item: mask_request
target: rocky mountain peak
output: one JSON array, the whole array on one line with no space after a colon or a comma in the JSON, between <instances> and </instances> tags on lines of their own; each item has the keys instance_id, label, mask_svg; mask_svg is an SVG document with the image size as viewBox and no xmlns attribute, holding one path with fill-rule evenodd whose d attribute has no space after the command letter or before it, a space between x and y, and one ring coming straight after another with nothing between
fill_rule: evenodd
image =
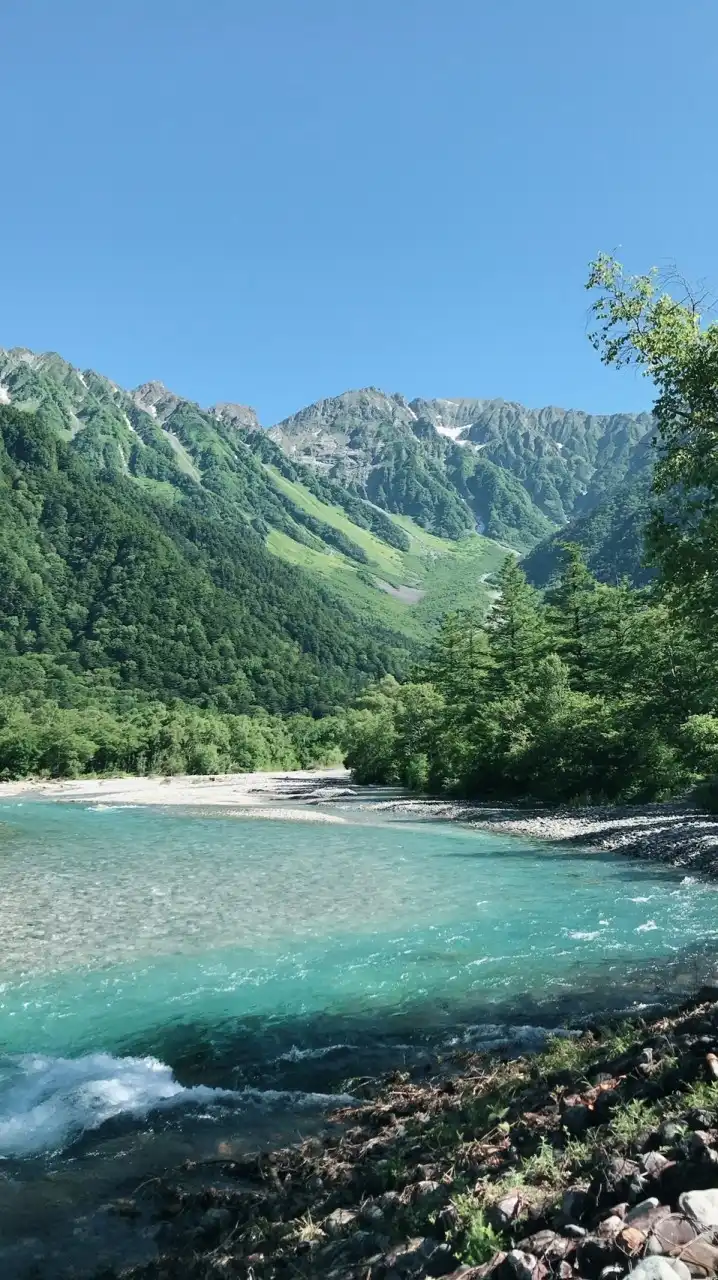
<instances>
[{"instance_id":1,"label":"rocky mountain peak","mask_svg":"<svg viewBox=\"0 0 718 1280\"><path fill-rule=\"evenodd\" d=\"M161 381L153 380L139 386L130 394L136 406L161 422L168 418L177 406L182 402L181 398L169 390Z\"/></svg>"},{"instance_id":2,"label":"rocky mountain peak","mask_svg":"<svg viewBox=\"0 0 718 1280\"><path fill-rule=\"evenodd\" d=\"M252 407L241 404L229 402L219 402L209 408L208 412L221 421L239 430L256 430L261 429L261 424L255 411Z\"/></svg>"}]
</instances>

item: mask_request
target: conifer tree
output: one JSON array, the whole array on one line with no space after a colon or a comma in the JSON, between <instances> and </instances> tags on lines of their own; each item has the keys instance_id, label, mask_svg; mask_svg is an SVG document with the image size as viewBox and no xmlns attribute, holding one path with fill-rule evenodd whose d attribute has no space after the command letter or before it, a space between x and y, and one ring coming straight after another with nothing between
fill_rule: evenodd
<instances>
[{"instance_id":1,"label":"conifer tree","mask_svg":"<svg viewBox=\"0 0 718 1280\"><path fill-rule=\"evenodd\" d=\"M529 585L522 570L512 555L505 560L498 578L500 595L493 608L487 623L489 650L494 666L492 682L497 693L501 695L516 695L530 687L538 664L551 648L549 627L536 590Z\"/></svg>"}]
</instances>

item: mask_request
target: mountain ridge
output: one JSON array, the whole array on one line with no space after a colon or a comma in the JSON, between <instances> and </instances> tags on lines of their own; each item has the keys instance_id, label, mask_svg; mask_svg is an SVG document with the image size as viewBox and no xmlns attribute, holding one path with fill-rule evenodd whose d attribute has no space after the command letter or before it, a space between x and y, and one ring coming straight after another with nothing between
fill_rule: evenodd
<instances>
[{"instance_id":1,"label":"mountain ridge","mask_svg":"<svg viewBox=\"0 0 718 1280\"><path fill-rule=\"evenodd\" d=\"M632 453L652 435L652 415L620 413L603 415L552 406L533 409L505 399L413 399L369 387L322 399L268 429L270 435L287 453L390 511L408 514L433 531L455 537L472 527L522 551L595 504L630 473Z\"/></svg>"},{"instance_id":2,"label":"mountain ridge","mask_svg":"<svg viewBox=\"0 0 718 1280\"><path fill-rule=\"evenodd\" d=\"M371 528L379 539L407 552L409 541L396 519L407 517L426 533L456 542L477 532L524 555L546 542L554 545L578 520L581 532L590 513L610 501L618 490L626 494L653 432L651 414L599 414L553 406L531 409L507 398L414 397L369 386L322 398L269 428L262 428L255 410L239 402L222 401L205 408L152 379L127 392L109 377L72 366L58 355L17 348L0 351L0 402L40 411L93 465L119 469L167 498L188 484L233 492L237 506L266 539L271 527L283 534L269 540L276 554L295 557L287 537L317 551L329 546L360 568L367 556L356 545L356 528ZM341 507L354 529L341 530L333 521L320 527L308 508L317 502ZM277 484L278 471L296 487L290 491Z\"/></svg>"}]
</instances>

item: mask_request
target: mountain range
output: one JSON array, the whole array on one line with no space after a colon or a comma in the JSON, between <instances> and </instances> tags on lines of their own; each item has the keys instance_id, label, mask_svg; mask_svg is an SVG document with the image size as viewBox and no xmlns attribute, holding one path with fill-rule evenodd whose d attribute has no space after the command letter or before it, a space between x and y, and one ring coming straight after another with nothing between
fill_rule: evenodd
<instances>
[{"instance_id":1,"label":"mountain range","mask_svg":"<svg viewBox=\"0 0 718 1280\"><path fill-rule=\"evenodd\" d=\"M593 415L576 410L530 408L497 399L408 399L369 388L319 401L266 430L249 406L223 402L205 409L154 381L129 391L91 370L80 371L56 354L0 349L0 425L4 436L2 616L13 657L48 652L83 673L99 668L161 695L248 708L327 710L369 676L401 670L447 608L488 603L491 576L509 549L525 556L529 575L542 586L556 569L557 543L568 536L583 542L594 567L609 580L624 572L640 579L640 526L647 504L652 424L650 414ZM177 647L177 596L189 602L188 636ZM142 573L147 591L138 601L129 565ZM92 520L114 531L109 540L93 535ZM169 627L176 651L171 659L164 634ZM38 618L38 592L51 623Z\"/></svg>"}]
</instances>

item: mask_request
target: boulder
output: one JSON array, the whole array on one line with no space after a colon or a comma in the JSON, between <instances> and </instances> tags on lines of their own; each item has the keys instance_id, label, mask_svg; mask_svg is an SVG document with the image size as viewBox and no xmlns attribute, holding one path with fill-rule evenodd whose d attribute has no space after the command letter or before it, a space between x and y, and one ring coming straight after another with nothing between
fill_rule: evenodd
<instances>
[{"instance_id":1,"label":"boulder","mask_svg":"<svg viewBox=\"0 0 718 1280\"><path fill-rule=\"evenodd\" d=\"M412 1272L416 1266L426 1264L427 1242L424 1237L414 1237L403 1242L392 1249L386 1256L386 1262L389 1268L395 1270L401 1275Z\"/></svg>"},{"instance_id":2,"label":"boulder","mask_svg":"<svg viewBox=\"0 0 718 1280\"><path fill-rule=\"evenodd\" d=\"M646 1233L658 1222L663 1218L669 1216L671 1211L669 1207L662 1205L656 1197L650 1197L631 1207L627 1212L624 1219L626 1226L636 1227Z\"/></svg>"},{"instance_id":3,"label":"boulder","mask_svg":"<svg viewBox=\"0 0 718 1280\"><path fill-rule=\"evenodd\" d=\"M535 1255L515 1248L508 1253L506 1263L512 1274L518 1280L534 1280L538 1272L539 1264Z\"/></svg>"},{"instance_id":4,"label":"boulder","mask_svg":"<svg viewBox=\"0 0 718 1280\"><path fill-rule=\"evenodd\" d=\"M574 1242L560 1235L554 1231L547 1229L537 1232L517 1242L517 1248L527 1253L533 1254L539 1258L545 1258L550 1261L560 1261L575 1249Z\"/></svg>"},{"instance_id":5,"label":"boulder","mask_svg":"<svg viewBox=\"0 0 718 1280\"><path fill-rule=\"evenodd\" d=\"M622 1218L616 1214L612 1214L605 1219L599 1224L596 1234L602 1239L613 1240L624 1227L624 1223Z\"/></svg>"},{"instance_id":6,"label":"boulder","mask_svg":"<svg viewBox=\"0 0 718 1280\"><path fill-rule=\"evenodd\" d=\"M361 1207L359 1212L361 1217L364 1222L375 1227L380 1226L383 1222L385 1217L385 1213L382 1207L374 1201L367 1201Z\"/></svg>"},{"instance_id":7,"label":"boulder","mask_svg":"<svg viewBox=\"0 0 718 1280\"><path fill-rule=\"evenodd\" d=\"M712 1275L718 1272L718 1248L703 1237L697 1237L681 1250L680 1255L681 1260L692 1270L693 1274L698 1274Z\"/></svg>"},{"instance_id":8,"label":"boulder","mask_svg":"<svg viewBox=\"0 0 718 1280\"><path fill-rule=\"evenodd\" d=\"M658 1135L661 1146L672 1146L681 1140L684 1133L684 1126L672 1121L666 1121L658 1128Z\"/></svg>"},{"instance_id":9,"label":"boulder","mask_svg":"<svg viewBox=\"0 0 718 1280\"><path fill-rule=\"evenodd\" d=\"M617 1237L617 1241L620 1247L629 1255L635 1255L642 1251L646 1238L645 1233L637 1228L629 1226L623 1226Z\"/></svg>"},{"instance_id":10,"label":"boulder","mask_svg":"<svg viewBox=\"0 0 718 1280\"><path fill-rule=\"evenodd\" d=\"M677 1254L696 1237L699 1228L682 1214L671 1213L654 1224L648 1237L646 1247L648 1254Z\"/></svg>"},{"instance_id":11,"label":"boulder","mask_svg":"<svg viewBox=\"0 0 718 1280\"><path fill-rule=\"evenodd\" d=\"M455 1270L458 1261L450 1244L446 1242L439 1243L431 1241L432 1247L425 1266L426 1275L430 1277L444 1277Z\"/></svg>"},{"instance_id":12,"label":"boulder","mask_svg":"<svg viewBox=\"0 0 718 1280\"><path fill-rule=\"evenodd\" d=\"M631 1280L676 1280L676 1275L680 1276L680 1280L689 1280L690 1275L684 1275L688 1268L684 1266L680 1269L675 1260L660 1256L651 1256L643 1259L631 1272Z\"/></svg>"},{"instance_id":13,"label":"boulder","mask_svg":"<svg viewBox=\"0 0 718 1280\"><path fill-rule=\"evenodd\" d=\"M595 1203L592 1197L586 1189L577 1187L568 1189L563 1195L561 1205L561 1213L565 1222L576 1222L589 1212Z\"/></svg>"},{"instance_id":14,"label":"boulder","mask_svg":"<svg viewBox=\"0 0 718 1280\"><path fill-rule=\"evenodd\" d=\"M213 1239L218 1237L229 1229L233 1220L232 1212L225 1206L216 1206L208 1209L201 1218L198 1229L202 1236L208 1239Z\"/></svg>"},{"instance_id":15,"label":"boulder","mask_svg":"<svg viewBox=\"0 0 718 1280\"><path fill-rule=\"evenodd\" d=\"M701 1231L714 1231L718 1229L718 1189L685 1191L679 1198L679 1207L685 1215L695 1222Z\"/></svg>"},{"instance_id":16,"label":"boulder","mask_svg":"<svg viewBox=\"0 0 718 1280\"><path fill-rule=\"evenodd\" d=\"M512 1225L515 1221L521 1217L525 1204L524 1197L516 1190L501 1199L494 1207L493 1215L499 1228L504 1230Z\"/></svg>"},{"instance_id":17,"label":"boulder","mask_svg":"<svg viewBox=\"0 0 718 1280\"><path fill-rule=\"evenodd\" d=\"M641 1157L641 1164L646 1175L652 1178L658 1178L664 1170L671 1162L665 1155L658 1151L650 1151Z\"/></svg>"},{"instance_id":18,"label":"boulder","mask_svg":"<svg viewBox=\"0 0 718 1280\"><path fill-rule=\"evenodd\" d=\"M589 1107L583 1104L577 1104L566 1108L562 1118L564 1127L573 1135L580 1135L586 1132L594 1121L593 1113Z\"/></svg>"},{"instance_id":19,"label":"boulder","mask_svg":"<svg viewBox=\"0 0 718 1280\"><path fill-rule=\"evenodd\" d=\"M616 1260L616 1247L613 1241L601 1239L592 1236L588 1236L579 1243L577 1249L578 1273L587 1280L597 1280L604 1268Z\"/></svg>"},{"instance_id":20,"label":"boulder","mask_svg":"<svg viewBox=\"0 0 718 1280\"><path fill-rule=\"evenodd\" d=\"M633 1177L639 1173L639 1165L633 1161L621 1156L610 1158L601 1170L600 1177L601 1188L611 1194L616 1194L625 1190Z\"/></svg>"},{"instance_id":21,"label":"boulder","mask_svg":"<svg viewBox=\"0 0 718 1280\"><path fill-rule=\"evenodd\" d=\"M417 1204L436 1203L450 1196L450 1188L444 1183L427 1179L413 1184L409 1189L411 1204Z\"/></svg>"}]
</instances>

